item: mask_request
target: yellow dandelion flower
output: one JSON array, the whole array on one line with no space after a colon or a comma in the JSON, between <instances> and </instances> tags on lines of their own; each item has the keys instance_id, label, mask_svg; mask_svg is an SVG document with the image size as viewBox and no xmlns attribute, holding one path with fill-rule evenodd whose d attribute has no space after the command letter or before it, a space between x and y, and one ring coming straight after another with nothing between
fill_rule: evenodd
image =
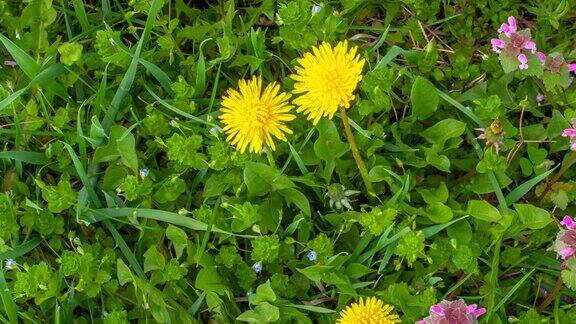
<instances>
[{"instance_id":1,"label":"yellow dandelion flower","mask_svg":"<svg viewBox=\"0 0 576 324\"><path fill-rule=\"evenodd\" d=\"M400 317L396 314L392 313L394 307L384 303L377 298L372 297L365 300L365 301L361 298L359 302L350 305L340 312L340 317L336 323L341 324L392 324L401 323Z\"/></svg>"},{"instance_id":2,"label":"yellow dandelion flower","mask_svg":"<svg viewBox=\"0 0 576 324\"><path fill-rule=\"evenodd\" d=\"M249 80L240 80L238 84L239 91L229 88L221 103L221 114L219 118L224 125L224 131L227 135L225 139L237 148L242 154L247 148L251 152L260 153L266 145L271 149L275 149L273 137L286 142L286 133L291 135L292 131L284 123L296 117L288 112L294 107L288 103L290 95L280 91L280 86L275 82L268 85L262 92L262 77L254 77Z\"/></svg>"},{"instance_id":3,"label":"yellow dandelion flower","mask_svg":"<svg viewBox=\"0 0 576 324\"><path fill-rule=\"evenodd\" d=\"M355 97L354 92L358 83L362 78L362 71L365 61L356 54L357 47L348 48L348 43L344 41L337 44L334 48L324 41L319 47L312 47L312 53L307 53L297 61L300 66L295 67L296 73L290 76L295 82L293 93L301 95L292 102L298 106L297 112L304 112L309 120L313 120L315 126L323 115L331 119L340 107L349 108L351 102Z\"/></svg>"}]
</instances>

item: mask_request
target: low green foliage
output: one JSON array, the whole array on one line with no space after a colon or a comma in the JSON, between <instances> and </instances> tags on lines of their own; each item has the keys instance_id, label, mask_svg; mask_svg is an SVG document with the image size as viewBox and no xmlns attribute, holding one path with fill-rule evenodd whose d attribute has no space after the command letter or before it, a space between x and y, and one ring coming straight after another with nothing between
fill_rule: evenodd
<instances>
[{"instance_id":1,"label":"low green foliage","mask_svg":"<svg viewBox=\"0 0 576 324\"><path fill-rule=\"evenodd\" d=\"M462 298L487 310L480 323L575 323L576 258L569 248L571 226L564 216L575 214L574 136L566 136L576 116L576 95L570 63L576 61L573 20L576 8L569 0L519 1L406 0L388 1L221 1L139 0L123 1L41 0L19 1L0 0L0 262L0 321L10 323L146 323L334 323L347 304L372 295L393 306L405 324L427 317L432 304ZM282 92L294 94L299 59L322 41L333 45L345 39L367 63L347 112L355 143L346 135L341 113L312 125L294 106L295 119L286 122L292 133L261 154L237 151L219 118L222 98L242 80L261 75L265 85L277 81ZM535 42L537 52L525 43L526 68L514 48L491 48L491 38L508 41L506 33L497 31L510 15L517 17L518 33ZM366 165L367 173L359 173L356 149ZM538 51L548 53L542 62Z\"/></svg>"}]
</instances>

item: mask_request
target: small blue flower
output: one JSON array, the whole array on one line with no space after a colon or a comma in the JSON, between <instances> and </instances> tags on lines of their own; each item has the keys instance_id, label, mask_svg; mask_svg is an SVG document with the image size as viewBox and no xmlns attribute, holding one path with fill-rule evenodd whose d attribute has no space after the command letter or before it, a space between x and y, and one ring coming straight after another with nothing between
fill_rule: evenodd
<instances>
[{"instance_id":1,"label":"small blue flower","mask_svg":"<svg viewBox=\"0 0 576 324\"><path fill-rule=\"evenodd\" d=\"M140 169L139 173L141 178L146 178L144 177L148 176L149 172L149 169L143 168L144 169Z\"/></svg>"},{"instance_id":2,"label":"small blue flower","mask_svg":"<svg viewBox=\"0 0 576 324\"><path fill-rule=\"evenodd\" d=\"M217 137L220 132L220 129L216 127L212 127L209 131L209 132L212 136L216 136Z\"/></svg>"},{"instance_id":3,"label":"small blue flower","mask_svg":"<svg viewBox=\"0 0 576 324\"><path fill-rule=\"evenodd\" d=\"M15 267L16 263L15 260L11 259L7 259L5 263L5 269L7 270L11 270Z\"/></svg>"},{"instance_id":4,"label":"small blue flower","mask_svg":"<svg viewBox=\"0 0 576 324\"><path fill-rule=\"evenodd\" d=\"M321 9L322 9L321 6L317 5L314 5L312 8L312 14L316 14L320 13Z\"/></svg>"},{"instance_id":5,"label":"small blue flower","mask_svg":"<svg viewBox=\"0 0 576 324\"><path fill-rule=\"evenodd\" d=\"M313 262L317 260L317 254L314 250L310 251L307 255L308 260L309 258L309 261Z\"/></svg>"},{"instance_id":6,"label":"small blue flower","mask_svg":"<svg viewBox=\"0 0 576 324\"><path fill-rule=\"evenodd\" d=\"M261 262L257 262L253 264L252 268L254 272L258 274L259 273L262 271L262 266Z\"/></svg>"}]
</instances>

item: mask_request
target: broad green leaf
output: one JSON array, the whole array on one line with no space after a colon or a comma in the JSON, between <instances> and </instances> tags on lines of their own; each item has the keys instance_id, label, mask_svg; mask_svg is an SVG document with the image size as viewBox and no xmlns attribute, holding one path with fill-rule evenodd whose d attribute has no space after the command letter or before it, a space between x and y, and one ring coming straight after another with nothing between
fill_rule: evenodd
<instances>
[{"instance_id":1,"label":"broad green leaf","mask_svg":"<svg viewBox=\"0 0 576 324\"><path fill-rule=\"evenodd\" d=\"M274 302L276 299L276 295L270 285L270 281L269 280L264 283L258 286L256 290L256 296L253 302L253 303L257 305L262 303L265 302Z\"/></svg>"},{"instance_id":2,"label":"broad green leaf","mask_svg":"<svg viewBox=\"0 0 576 324\"><path fill-rule=\"evenodd\" d=\"M564 285L570 289L574 291L576 291L576 274L574 271L568 270L562 270L561 273Z\"/></svg>"},{"instance_id":3,"label":"broad green leaf","mask_svg":"<svg viewBox=\"0 0 576 324\"><path fill-rule=\"evenodd\" d=\"M529 204L514 204L514 208L518 213L520 219L525 227L534 230L541 229L547 226L552 220L549 212L543 209L534 206Z\"/></svg>"},{"instance_id":4,"label":"broad green leaf","mask_svg":"<svg viewBox=\"0 0 576 324\"><path fill-rule=\"evenodd\" d=\"M453 217L452 209L440 202L434 202L426 207L426 211L428 218L434 222L439 224L449 222Z\"/></svg>"},{"instance_id":5,"label":"broad green leaf","mask_svg":"<svg viewBox=\"0 0 576 324\"><path fill-rule=\"evenodd\" d=\"M337 129L334 123L326 118L321 118L316 127L319 132L319 136L314 145L314 151L317 157L325 161L332 161L341 156L349 150L348 146L340 138L340 133Z\"/></svg>"},{"instance_id":6,"label":"broad green leaf","mask_svg":"<svg viewBox=\"0 0 576 324\"><path fill-rule=\"evenodd\" d=\"M412 108L412 115L421 120L425 119L429 117L438 109L439 101L439 97L433 84L425 78L418 76L415 80L412 86L410 97Z\"/></svg>"},{"instance_id":7,"label":"broad green leaf","mask_svg":"<svg viewBox=\"0 0 576 324\"><path fill-rule=\"evenodd\" d=\"M502 217L498 209L487 202L483 200L471 200L468 204L467 212L473 217L480 220L491 222L498 222Z\"/></svg>"},{"instance_id":8,"label":"broad green leaf","mask_svg":"<svg viewBox=\"0 0 576 324\"><path fill-rule=\"evenodd\" d=\"M421 134L428 142L436 146L441 150L444 146L444 144L448 139L458 137L464 133L465 129L465 123L454 119L444 119L433 126L423 131Z\"/></svg>"},{"instance_id":9,"label":"broad green leaf","mask_svg":"<svg viewBox=\"0 0 576 324\"><path fill-rule=\"evenodd\" d=\"M126 265L122 259L118 258L117 261L117 273L118 281L121 285L125 285L125 284L133 281L133 276L130 270L127 265Z\"/></svg>"},{"instance_id":10,"label":"broad green leaf","mask_svg":"<svg viewBox=\"0 0 576 324\"><path fill-rule=\"evenodd\" d=\"M298 190L294 188L287 188L280 191L279 193L283 196L287 203L292 203L296 205L306 216L311 216L310 204L308 199L303 193Z\"/></svg>"},{"instance_id":11,"label":"broad green leaf","mask_svg":"<svg viewBox=\"0 0 576 324\"><path fill-rule=\"evenodd\" d=\"M185 231L180 228L173 225L170 223L166 229L166 236L172 243L176 252L176 257L179 258L182 254L188 243L188 238Z\"/></svg>"},{"instance_id":12,"label":"broad green leaf","mask_svg":"<svg viewBox=\"0 0 576 324\"><path fill-rule=\"evenodd\" d=\"M289 178L281 174L280 171L265 164L252 162L247 162L244 171L244 181L248 189L249 196L261 196L271 191L280 190L288 188L293 188L295 185Z\"/></svg>"},{"instance_id":13,"label":"broad green leaf","mask_svg":"<svg viewBox=\"0 0 576 324\"><path fill-rule=\"evenodd\" d=\"M144 271L147 272L154 270L163 270L166 262L164 257L158 250L154 244L144 253Z\"/></svg>"},{"instance_id":14,"label":"broad green leaf","mask_svg":"<svg viewBox=\"0 0 576 324\"><path fill-rule=\"evenodd\" d=\"M300 273L304 274L306 277L315 282L319 282L324 274L328 273L329 272L333 269L333 266L323 265L314 265L302 269L298 268L297 269Z\"/></svg>"},{"instance_id":15,"label":"broad green leaf","mask_svg":"<svg viewBox=\"0 0 576 324\"><path fill-rule=\"evenodd\" d=\"M227 292L228 290L227 286L222 283L222 280L219 275L215 266L210 267L202 268L198 273L196 277L195 284L196 288L200 289L206 292L214 292L221 295Z\"/></svg>"},{"instance_id":16,"label":"broad green leaf","mask_svg":"<svg viewBox=\"0 0 576 324\"><path fill-rule=\"evenodd\" d=\"M428 204L436 203L437 202L444 203L448 200L449 194L448 189L445 182L441 182L438 188L433 189L417 188L417 190L421 195L425 202Z\"/></svg>"}]
</instances>

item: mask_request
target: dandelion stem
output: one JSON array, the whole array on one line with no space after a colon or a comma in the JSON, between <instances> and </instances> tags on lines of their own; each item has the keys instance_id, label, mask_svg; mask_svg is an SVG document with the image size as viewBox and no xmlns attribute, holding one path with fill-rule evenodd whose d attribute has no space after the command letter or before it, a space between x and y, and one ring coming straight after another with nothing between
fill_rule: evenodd
<instances>
[{"instance_id":1,"label":"dandelion stem","mask_svg":"<svg viewBox=\"0 0 576 324\"><path fill-rule=\"evenodd\" d=\"M571 151L568 156L564 161L560 169L551 180L547 185L543 192L542 192L538 198L539 202L539 205L541 205L544 199L546 194L552 189L552 187L560 178L570 167L575 161L576 163L576 151Z\"/></svg>"},{"instance_id":2,"label":"dandelion stem","mask_svg":"<svg viewBox=\"0 0 576 324\"><path fill-rule=\"evenodd\" d=\"M341 118L344 128L345 134L357 166L364 182L369 199L372 200L375 196L372 186L371 182L370 182L367 169L358 149L351 127L349 123L348 118L345 107L340 107Z\"/></svg>"}]
</instances>

